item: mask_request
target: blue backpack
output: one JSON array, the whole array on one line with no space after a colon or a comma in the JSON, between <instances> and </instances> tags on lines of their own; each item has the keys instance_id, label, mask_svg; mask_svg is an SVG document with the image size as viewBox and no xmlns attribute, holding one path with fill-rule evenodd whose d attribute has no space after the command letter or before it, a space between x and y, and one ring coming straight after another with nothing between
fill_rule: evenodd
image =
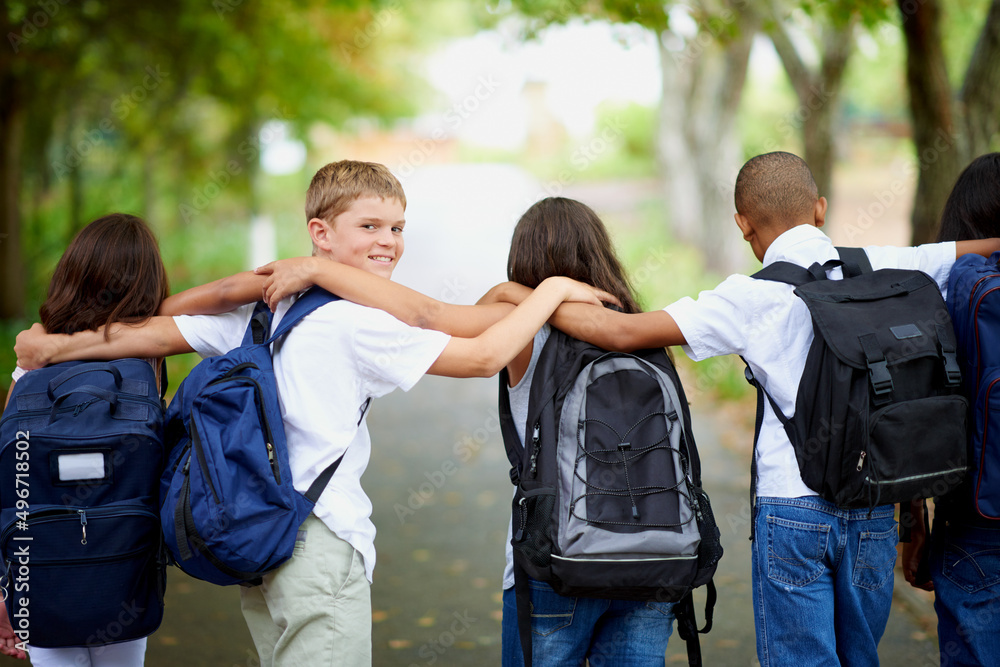
<instances>
[{"instance_id":1,"label":"blue backpack","mask_svg":"<svg viewBox=\"0 0 1000 667\"><path fill-rule=\"evenodd\" d=\"M291 558L297 532L342 460L342 456L321 473L304 496L293 488L270 348L308 313L338 297L314 287L292 305L270 337L271 312L263 302L257 304L241 346L225 354L205 359L196 366L180 386L166 413L165 438L172 449L161 483L161 523L167 547L176 564L190 576L220 585L259 583L262 576Z\"/></svg>"},{"instance_id":2,"label":"blue backpack","mask_svg":"<svg viewBox=\"0 0 1000 667\"><path fill-rule=\"evenodd\" d=\"M141 638L156 630L162 619L166 560L158 518L158 482L164 466L162 389L150 363L137 358L104 362L67 362L28 372L15 385L0 423L0 541L4 563L2 580L8 616L21 641L47 648L94 646Z\"/></svg>"},{"instance_id":3,"label":"blue backpack","mask_svg":"<svg viewBox=\"0 0 1000 667\"><path fill-rule=\"evenodd\" d=\"M953 266L949 279L948 306L955 330L966 392L970 399L970 419L968 459L967 490L978 513L985 518L1000 520L1000 281L1000 252L988 258L972 254L961 256Z\"/></svg>"}]
</instances>

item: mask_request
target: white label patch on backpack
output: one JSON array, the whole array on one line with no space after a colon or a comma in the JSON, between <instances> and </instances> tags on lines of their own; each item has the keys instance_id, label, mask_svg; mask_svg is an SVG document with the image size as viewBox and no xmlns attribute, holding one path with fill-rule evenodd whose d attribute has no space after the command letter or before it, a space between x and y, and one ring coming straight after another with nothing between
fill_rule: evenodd
<instances>
[{"instance_id":1,"label":"white label patch on backpack","mask_svg":"<svg viewBox=\"0 0 1000 667\"><path fill-rule=\"evenodd\" d=\"M70 454L61 454L57 455L58 482L90 481L107 478L107 472L105 466L105 456L99 452L90 453Z\"/></svg>"}]
</instances>

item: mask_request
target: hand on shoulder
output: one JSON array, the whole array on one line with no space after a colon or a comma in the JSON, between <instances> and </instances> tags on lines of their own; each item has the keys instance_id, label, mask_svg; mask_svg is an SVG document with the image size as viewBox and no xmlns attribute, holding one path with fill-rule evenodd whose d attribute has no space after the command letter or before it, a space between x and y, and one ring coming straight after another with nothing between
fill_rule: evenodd
<instances>
[{"instance_id":1,"label":"hand on shoulder","mask_svg":"<svg viewBox=\"0 0 1000 667\"><path fill-rule=\"evenodd\" d=\"M276 310L277 305L282 299L299 292L315 284L317 271L321 268L320 262L332 262L329 260L313 256L306 256L274 261L255 269L255 274L268 276L263 282L263 300L267 302L272 311Z\"/></svg>"},{"instance_id":2,"label":"hand on shoulder","mask_svg":"<svg viewBox=\"0 0 1000 667\"><path fill-rule=\"evenodd\" d=\"M555 286L554 289L558 289L563 296L562 300L568 302L578 302L601 306L605 303L611 303L620 307L621 303L615 296L603 290L564 276L552 276L544 280L540 288L548 283Z\"/></svg>"},{"instance_id":3,"label":"hand on shoulder","mask_svg":"<svg viewBox=\"0 0 1000 667\"><path fill-rule=\"evenodd\" d=\"M23 369L28 370L44 367L50 362L56 344L54 340L55 335L49 335L40 323L34 323L30 328L17 334L14 349L17 359L17 365Z\"/></svg>"}]
</instances>

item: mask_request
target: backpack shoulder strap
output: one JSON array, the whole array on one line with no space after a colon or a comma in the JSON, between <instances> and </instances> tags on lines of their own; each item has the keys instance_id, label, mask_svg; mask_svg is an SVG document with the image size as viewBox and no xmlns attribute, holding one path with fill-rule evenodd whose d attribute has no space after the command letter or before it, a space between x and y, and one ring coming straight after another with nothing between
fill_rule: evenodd
<instances>
[{"instance_id":1,"label":"backpack shoulder strap","mask_svg":"<svg viewBox=\"0 0 1000 667\"><path fill-rule=\"evenodd\" d=\"M270 344L285 334L303 318L321 306L341 298L315 286L305 292L288 310L266 343Z\"/></svg>"},{"instance_id":2,"label":"backpack shoulder strap","mask_svg":"<svg viewBox=\"0 0 1000 667\"><path fill-rule=\"evenodd\" d=\"M517 614L517 629L522 651L523 663L526 667L532 667L532 652L531 607L530 596L529 577L515 557L513 565L515 582L515 598Z\"/></svg>"},{"instance_id":3,"label":"backpack shoulder strap","mask_svg":"<svg viewBox=\"0 0 1000 667\"><path fill-rule=\"evenodd\" d=\"M748 383L755 388L757 395L754 436L751 460L750 498L751 514L751 529L750 540L753 541L755 537L757 464L756 459L757 446L764 416L764 400L766 399L770 404L774 413L781 423L787 430L790 421L781 410L770 394L757 379L745 358L740 356L745 365L744 374Z\"/></svg>"},{"instance_id":4,"label":"backpack shoulder strap","mask_svg":"<svg viewBox=\"0 0 1000 667\"><path fill-rule=\"evenodd\" d=\"M845 277L855 277L864 273L869 273L873 272L873 268L867 255L863 248L843 247L837 247L836 249L843 264L843 268Z\"/></svg>"},{"instance_id":5,"label":"backpack shoulder strap","mask_svg":"<svg viewBox=\"0 0 1000 667\"><path fill-rule=\"evenodd\" d=\"M520 466L523 450L523 444L518 435L513 417L509 394L509 375L506 367L500 371L499 380L498 402L501 433L508 460L511 465L510 474L511 482L515 485L519 483Z\"/></svg>"},{"instance_id":6,"label":"backpack shoulder strap","mask_svg":"<svg viewBox=\"0 0 1000 667\"><path fill-rule=\"evenodd\" d=\"M808 283L827 279L826 270L842 264L842 260L831 260L821 265L817 262L807 269L793 263L784 261L776 261L750 276L755 279L786 283L797 287Z\"/></svg>"},{"instance_id":7,"label":"backpack shoulder strap","mask_svg":"<svg viewBox=\"0 0 1000 667\"><path fill-rule=\"evenodd\" d=\"M255 344L262 344L267 338L267 334L270 329L272 320L272 314L266 302L260 301L256 303L253 313L249 322L241 345L244 346Z\"/></svg>"}]
</instances>

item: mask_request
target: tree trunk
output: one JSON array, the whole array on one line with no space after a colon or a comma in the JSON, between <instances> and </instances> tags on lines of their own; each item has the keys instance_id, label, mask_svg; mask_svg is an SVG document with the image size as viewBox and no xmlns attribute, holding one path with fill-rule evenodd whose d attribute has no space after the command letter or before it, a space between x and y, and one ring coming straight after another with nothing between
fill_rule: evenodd
<instances>
[{"instance_id":1,"label":"tree trunk","mask_svg":"<svg viewBox=\"0 0 1000 667\"><path fill-rule=\"evenodd\" d=\"M996 63L1000 62L1000 0L993 0L976 46L967 69L961 95L962 106L964 107L964 124L968 145L968 158L973 158L991 151L991 139L1000 133L1000 66Z\"/></svg>"},{"instance_id":2,"label":"tree trunk","mask_svg":"<svg viewBox=\"0 0 1000 667\"><path fill-rule=\"evenodd\" d=\"M805 160L813 174L820 195L829 197L832 192L832 175L836 156L833 145L833 137L843 80L848 60L854 49L853 31L855 20L853 16L842 26L829 25L824 28L821 49L822 62L816 71L810 71L795 47L779 16L774 16L774 27L769 34L798 99L799 106L791 118L791 127L801 127Z\"/></svg>"},{"instance_id":3,"label":"tree trunk","mask_svg":"<svg viewBox=\"0 0 1000 667\"><path fill-rule=\"evenodd\" d=\"M688 42L682 52L664 46L676 36L668 35L659 41L663 89L659 121L657 151L664 181L671 226L677 239L694 245L703 252L707 268L720 273L728 273L744 269L746 262L746 249L733 220L733 189L741 155L735 124L735 117L744 83L754 29L745 16L734 13L732 18L740 21L740 36L724 44L705 32Z\"/></svg>"},{"instance_id":4,"label":"tree trunk","mask_svg":"<svg viewBox=\"0 0 1000 667\"><path fill-rule=\"evenodd\" d=\"M902 28L906 39L907 55L906 71L918 171L918 179L912 216L912 243L917 244L927 242L935 238L944 205L962 166L967 160L955 127L950 88L945 63L940 30L940 8L938 0L924 0L920 3L898 0L903 19Z\"/></svg>"},{"instance_id":5,"label":"tree trunk","mask_svg":"<svg viewBox=\"0 0 1000 667\"><path fill-rule=\"evenodd\" d=\"M21 179L20 159L23 140L25 115L19 104L18 83L13 75L7 72L0 88L5 93L0 96L0 319L10 319L24 316L24 289L26 284L20 237L20 220L19 198Z\"/></svg>"}]
</instances>

